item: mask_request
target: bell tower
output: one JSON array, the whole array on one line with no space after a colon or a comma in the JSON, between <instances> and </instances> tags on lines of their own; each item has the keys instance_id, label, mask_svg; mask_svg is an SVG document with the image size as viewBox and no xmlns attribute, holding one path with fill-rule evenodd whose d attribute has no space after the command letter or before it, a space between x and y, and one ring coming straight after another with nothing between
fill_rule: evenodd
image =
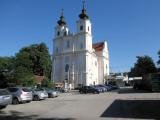
<instances>
[{"instance_id":1,"label":"bell tower","mask_svg":"<svg viewBox=\"0 0 160 120\"><path fill-rule=\"evenodd\" d=\"M79 35L80 39L84 41L84 45L86 50L92 51L92 27L89 17L87 13L87 11L85 7L85 3L83 0L83 7L81 13L79 14L79 18L80 18L77 22L77 34Z\"/></svg>"},{"instance_id":2,"label":"bell tower","mask_svg":"<svg viewBox=\"0 0 160 120\"><path fill-rule=\"evenodd\" d=\"M60 20L57 21L58 24L55 28L55 38L56 38L68 35L69 33L69 29L65 20L64 15L64 10L62 9L61 13Z\"/></svg>"}]
</instances>

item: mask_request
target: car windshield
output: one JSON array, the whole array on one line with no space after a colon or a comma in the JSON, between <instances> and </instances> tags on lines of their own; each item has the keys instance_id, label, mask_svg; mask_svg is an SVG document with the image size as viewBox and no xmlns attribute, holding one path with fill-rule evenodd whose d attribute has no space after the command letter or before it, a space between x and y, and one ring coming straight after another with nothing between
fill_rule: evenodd
<instances>
[{"instance_id":1,"label":"car windshield","mask_svg":"<svg viewBox=\"0 0 160 120\"><path fill-rule=\"evenodd\" d=\"M9 95L9 92L6 90L0 90L0 95Z\"/></svg>"},{"instance_id":2,"label":"car windshield","mask_svg":"<svg viewBox=\"0 0 160 120\"><path fill-rule=\"evenodd\" d=\"M43 91L43 89L32 89L35 91Z\"/></svg>"},{"instance_id":3,"label":"car windshield","mask_svg":"<svg viewBox=\"0 0 160 120\"><path fill-rule=\"evenodd\" d=\"M25 92L30 92L31 90L27 88L23 88L21 89Z\"/></svg>"},{"instance_id":4,"label":"car windshield","mask_svg":"<svg viewBox=\"0 0 160 120\"><path fill-rule=\"evenodd\" d=\"M17 88L9 88L7 89L11 92L15 92L19 89Z\"/></svg>"}]
</instances>

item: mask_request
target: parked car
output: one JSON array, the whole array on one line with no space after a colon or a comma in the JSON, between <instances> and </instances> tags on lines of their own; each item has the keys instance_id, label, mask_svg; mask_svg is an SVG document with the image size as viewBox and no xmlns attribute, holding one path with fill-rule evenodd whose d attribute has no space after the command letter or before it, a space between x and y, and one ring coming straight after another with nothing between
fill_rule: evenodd
<instances>
[{"instance_id":1,"label":"parked car","mask_svg":"<svg viewBox=\"0 0 160 120\"><path fill-rule=\"evenodd\" d=\"M95 93L99 94L100 93L98 89L97 89L92 86L81 86L83 87L79 88L79 92L82 93Z\"/></svg>"},{"instance_id":2,"label":"parked car","mask_svg":"<svg viewBox=\"0 0 160 120\"><path fill-rule=\"evenodd\" d=\"M107 84L106 86L110 86L112 90L118 89L118 86L116 85Z\"/></svg>"},{"instance_id":3,"label":"parked car","mask_svg":"<svg viewBox=\"0 0 160 120\"><path fill-rule=\"evenodd\" d=\"M41 88L44 90L48 93L48 97L51 98L58 97L58 92L53 89L49 88Z\"/></svg>"},{"instance_id":4,"label":"parked car","mask_svg":"<svg viewBox=\"0 0 160 120\"><path fill-rule=\"evenodd\" d=\"M0 109L2 109L6 107L7 105L12 103L12 95L10 95L10 93L5 89L0 89Z\"/></svg>"},{"instance_id":5,"label":"parked car","mask_svg":"<svg viewBox=\"0 0 160 120\"><path fill-rule=\"evenodd\" d=\"M38 88L40 89L32 89L33 99L35 101L43 100L47 98L48 98L48 94L45 90Z\"/></svg>"},{"instance_id":6,"label":"parked car","mask_svg":"<svg viewBox=\"0 0 160 120\"><path fill-rule=\"evenodd\" d=\"M114 89L110 86L108 85L105 85L107 89L107 91L110 91Z\"/></svg>"},{"instance_id":7,"label":"parked car","mask_svg":"<svg viewBox=\"0 0 160 120\"><path fill-rule=\"evenodd\" d=\"M102 90L102 92L107 92L108 90L106 86L100 85L96 85L96 86L101 88Z\"/></svg>"},{"instance_id":8,"label":"parked car","mask_svg":"<svg viewBox=\"0 0 160 120\"><path fill-rule=\"evenodd\" d=\"M62 88L61 87L60 92L65 93L69 92L69 89L67 88Z\"/></svg>"},{"instance_id":9,"label":"parked car","mask_svg":"<svg viewBox=\"0 0 160 120\"><path fill-rule=\"evenodd\" d=\"M112 87L108 86L102 84L98 86L103 87L104 87L106 91L110 91L112 89L110 88Z\"/></svg>"},{"instance_id":10,"label":"parked car","mask_svg":"<svg viewBox=\"0 0 160 120\"><path fill-rule=\"evenodd\" d=\"M28 88L22 87L10 87L8 88L7 88L10 93L12 96L12 104L17 104L25 102L29 102L32 101L32 90L31 92Z\"/></svg>"}]
</instances>

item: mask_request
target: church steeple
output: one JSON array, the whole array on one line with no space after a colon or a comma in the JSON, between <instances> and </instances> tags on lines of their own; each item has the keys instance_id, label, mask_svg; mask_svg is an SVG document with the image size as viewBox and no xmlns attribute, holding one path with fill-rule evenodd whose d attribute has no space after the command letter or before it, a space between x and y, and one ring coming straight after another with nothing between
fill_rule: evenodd
<instances>
[{"instance_id":1,"label":"church steeple","mask_svg":"<svg viewBox=\"0 0 160 120\"><path fill-rule=\"evenodd\" d=\"M85 8L85 1L83 1L83 8L81 14L79 14L80 19L85 19L83 20L89 19L89 15L88 17L87 12Z\"/></svg>"},{"instance_id":2,"label":"church steeple","mask_svg":"<svg viewBox=\"0 0 160 120\"><path fill-rule=\"evenodd\" d=\"M61 13L60 20L56 22L60 25L58 26L61 26L66 25L66 21L65 21L64 17L63 13L64 15L64 10L62 9Z\"/></svg>"}]
</instances>

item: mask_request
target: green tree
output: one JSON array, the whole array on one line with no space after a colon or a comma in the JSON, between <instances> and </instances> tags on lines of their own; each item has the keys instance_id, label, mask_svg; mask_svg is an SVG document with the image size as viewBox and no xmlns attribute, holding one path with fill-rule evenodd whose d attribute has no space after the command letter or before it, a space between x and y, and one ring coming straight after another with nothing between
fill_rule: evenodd
<instances>
[{"instance_id":1,"label":"green tree","mask_svg":"<svg viewBox=\"0 0 160 120\"><path fill-rule=\"evenodd\" d=\"M7 84L11 81L9 80L13 79L14 65L14 57L0 57L0 87L3 87L1 88L6 87L7 87Z\"/></svg>"},{"instance_id":2,"label":"green tree","mask_svg":"<svg viewBox=\"0 0 160 120\"><path fill-rule=\"evenodd\" d=\"M45 76L48 79L50 79L51 75L51 57L48 50L47 46L43 43L39 43L41 44L34 44L23 48L17 53L15 57L0 57L0 87L6 87L8 83L12 83L14 85L19 85L26 86L35 85L35 75Z\"/></svg>"},{"instance_id":3,"label":"green tree","mask_svg":"<svg viewBox=\"0 0 160 120\"><path fill-rule=\"evenodd\" d=\"M133 68L131 68L131 70L129 74L130 77L136 77L145 75L145 74L157 72L157 69L151 57L147 56L138 56L137 58L137 62L135 63Z\"/></svg>"},{"instance_id":4,"label":"green tree","mask_svg":"<svg viewBox=\"0 0 160 120\"><path fill-rule=\"evenodd\" d=\"M26 68L30 71L34 73L35 75L48 76L46 77L50 78L51 70L51 57L48 50L47 46L43 43L39 43L41 44L34 44L32 45L21 49L20 51L16 56L16 60L17 66L22 66Z\"/></svg>"},{"instance_id":5,"label":"green tree","mask_svg":"<svg viewBox=\"0 0 160 120\"><path fill-rule=\"evenodd\" d=\"M42 88L43 87L53 88L53 81L52 81L48 79L44 79L41 84Z\"/></svg>"},{"instance_id":6,"label":"green tree","mask_svg":"<svg viewBox=\"0 0 160 120\"><path fill-rule=\"evenodd\" d=\"M26 68L22 66L18 66L17 68L16 66L16 69L14 73L14 78L12 82L11 83L15 84L13 85L27 86L32 86L36 85L36 79L34 74Z\"/></svg>"},{"instance_id":7,"label":"green tree","mask_svg":"<svg viewBox=\"0 0 160 120\"><path fill-rule=\"evenodd\" d=\"M15 80L16 84L20 84L24 86L28 85L29 83L34 85L35 78L32 76L37 75L44 76L50 79L51 73L51 59L47 46L43 43L39 43L41 44L34 44L30 46L22 48L16 55L15 64Z\"/></svg>"}]
</instances>

